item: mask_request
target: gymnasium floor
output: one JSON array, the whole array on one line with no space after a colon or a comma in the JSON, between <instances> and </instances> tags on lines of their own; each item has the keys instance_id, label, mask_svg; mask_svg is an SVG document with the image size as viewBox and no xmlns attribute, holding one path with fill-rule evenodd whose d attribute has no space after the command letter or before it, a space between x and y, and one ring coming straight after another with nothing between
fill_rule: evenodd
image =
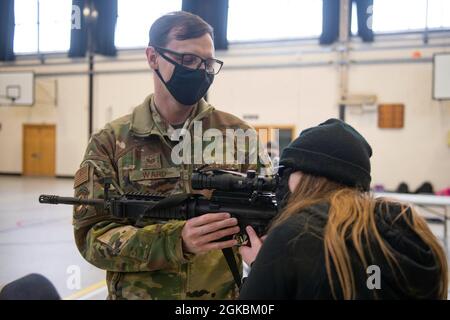
<instances>
[{"instance_id":1,"label":"gymnasium floor","mask_svg":"<svg viewBox=\"0 0 450 320\"><path fill-rule=\"evenodd\" d=\"M0 176L0 284L4 284L30 273L39 273L47 277L55 286L62 298L69 299L105 299L107 294L104 280L105 272L87 263L80 255L74 243L71 221L72 206L59 205L43 205L38 203L38 195L45 193L72 196L72 180L68 179L40 178L30 178L6 176ZM441 240L443 236L443 225L431 225L432 230ZM73 274L80 270L80 288L73 288Z\"/></svg>"},{"instance_id":2,"label":"gymnasium floor","mask_svg":"<svg viewBox=\"0 0 450 320\"><path fill-rule=\"evenodd\" d=\"M73 183L71 179L37 178L12 177L0 176L0 283L7 283L30 273L38 273L47 277L55 286L62 298L77 299L105 299L107 294L106 288L104 284L105 272L87 263L78 252L74 242L71 221L72 207L63 205L44 205L38 203L38 196L45 193L72 196L72 187ZM81 288L73 288L76 283L71 276L77 273L79 269Z\"/></svg>"}]
</instances>

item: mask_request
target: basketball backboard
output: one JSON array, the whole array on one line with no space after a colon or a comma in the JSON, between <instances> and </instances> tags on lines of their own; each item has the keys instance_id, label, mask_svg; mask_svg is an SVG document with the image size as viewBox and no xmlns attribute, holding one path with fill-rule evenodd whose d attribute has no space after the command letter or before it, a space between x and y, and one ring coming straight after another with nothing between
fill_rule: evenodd
<instances>
[{"instance_id":1,"label":"basketball backboard","mask_svg":"<svg viewBox=\"0 0 450 320\"><path fill-rule=\"evenodd\" d=\"M19 105L30 106L34 104L34 73L30 71L23 71L19 72L0 72L0 105Z\"/></svg>"}]
</instances>

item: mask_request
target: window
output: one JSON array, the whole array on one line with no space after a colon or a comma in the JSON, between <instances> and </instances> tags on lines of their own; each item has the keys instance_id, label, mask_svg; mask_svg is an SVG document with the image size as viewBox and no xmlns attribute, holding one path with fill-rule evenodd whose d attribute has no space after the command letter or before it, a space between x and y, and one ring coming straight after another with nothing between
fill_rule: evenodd
<instances>
[{"instance_id":1,"label":"window","mask_svg":"<svg viewBox=\"0 0 450 320\"><path fill-rule=\"evenodd\" d=\"M68 51L70 46L72 2L71 0L39 0L40 8L39 10L40 14L40 51L46 52L57 51Z\"/></svg>"},{"instance_id":2,"label":"window","mask_svg":"<svg viewBox=\"0 0 450 320\"><path fill-rule=\"evenodd\" d=\"M140 0L118 0L118 16L115 35L115 44L117 48L147 47L148 41L148 34L150 27L155 20L164 14L169 12L181 10L181 0L160 0L156 1Z\"/></svg>"},{"instance_id":3,"label":"window","mask_svg":"<svg viewBox=\"0 0 450 320\"><path fill-rule=\"evenodd\" d=\"M373 28L374 32L393 32L413 30L424 30L428 24L428 28L450 28L450 1L446 0L374 0L373 9ZM427 4L428 6L428 18L427 15Z\"/></svg>"},{"instance_id":4,"label":"window","mask_svg":"<svg viewBox=\"0 0 450 320\"><path fill-rule=\"evenodd\" d=\"M246 41L265 40L284 39L319 36L322 30L322 1L315 0L229 0L228 25L228 41Z\"/></svg>"},{"instance_id":5,"label":"window","mask_svg":"<svg viewBox=\"0 0 450 320\"><path fill-rule=\"evenodd\" d=\"M413 30L424 29L426 25L426 0L398 0L394 1L390 0L375 0L373 6L373 28L374 32L383 32L396 31Z\"/></svg>"},{"instance_id":6,"label":"window","mask_svg":"<svg viewBox=\"0 0 450 320\"><path fill-rule=\"evenodd\" d=\"M429 0L428 11L428 28L450 28L450 1L446 0Z\"/></svg>"},{"instance_id":7,"label":"window","mask_svg":"<svg viewBox=\"0 0 450 320\"><path fill-rule=\"evenodd\" d=\"M37 1L15 0L14 4L15 6L15 20L14 43L14 53L26 53L37 52L38 45L37 18Z\"/></svg>"},{"instance_id":8,"label":"window","mask_svg":"<svg viewBox=\"0 0 450 320\"><path fill-rule=\"evenodd\" d=\"M71 15L72 5L72 0L15 0L15 23L14 50L15 54L28 53L67 51L70 45Z\"/></svg>"},{"instance_id":9,"label":"window","mask_svg":"<svg viewBox=\"0 0 450 320\"><path fill-rule=\"evenodd\" d=\"M353 35L357 35L358 33L358 26L357 13L357 9L356 2L352 2L351 15L351 34Z\"/></svg>"}]
</instances>

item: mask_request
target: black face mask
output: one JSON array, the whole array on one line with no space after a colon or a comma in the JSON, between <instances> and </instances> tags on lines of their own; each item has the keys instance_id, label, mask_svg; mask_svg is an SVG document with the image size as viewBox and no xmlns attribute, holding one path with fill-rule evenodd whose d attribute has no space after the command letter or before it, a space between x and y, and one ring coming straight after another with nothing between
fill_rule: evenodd
<instances>
[{"instance_id":1,"label":"black face mask","mask_svg":"<svg viewBox=\"0 0 450 320\"><path fill-rule=\"evenodd\" d=\"M282 172L281 174L280 172L280 178L277 189L275 193L276 201L277 199L277 208L278 212L281 212L287 204L289 197L291 194L289 187L289 179L291 172L292 174L292 169L290 168L284 168Z\"/></svg>"},{"instance_id":2,"label":"black face mask","mask_svg":"<svg viewBox=\"0 0 450 320\"><path fill-rule=\"evenodd\" d=\"M214 78L214 74L209 74L203 69L191 69L184 66L161 54L162 57L175 66L171 77L166 83L158 70L154 70L173 97L181 104L190 106L198 102L202 98L204 97L210 86L213 82Z\"/></svg>"}]
</instances>

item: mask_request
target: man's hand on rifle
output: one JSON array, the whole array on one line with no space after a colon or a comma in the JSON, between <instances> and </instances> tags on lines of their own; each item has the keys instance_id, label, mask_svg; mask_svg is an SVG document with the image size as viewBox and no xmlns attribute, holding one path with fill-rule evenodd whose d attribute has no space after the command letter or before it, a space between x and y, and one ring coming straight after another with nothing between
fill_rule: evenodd
<instances>
[{"instance_id":1,"label":"man's hand on rifle","mask_svg":"<svg viewBox=\"0 0 450 320\"><path fill-rule=\"evenodd\" d=\"M237 245L237 240L233 239L222 241L216 241L228 236L231 236L239 232L239 228L237 225L237 218L231 218L230 213L209 213L188 220L182 230L183 250L188 253L192 253L196 254L205 253L212 250L228 248Z\"/></svg>"}]
</instances>

